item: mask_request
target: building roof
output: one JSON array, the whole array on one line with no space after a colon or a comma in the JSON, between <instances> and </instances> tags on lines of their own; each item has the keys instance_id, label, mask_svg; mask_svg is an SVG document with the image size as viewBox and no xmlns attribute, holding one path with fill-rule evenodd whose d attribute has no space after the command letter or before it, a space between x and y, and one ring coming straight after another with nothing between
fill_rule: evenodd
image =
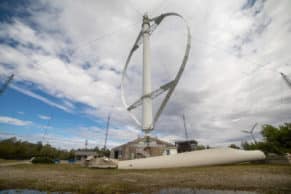
<instances>
[{"instance_id":1,"label":"building roof","mask_svg":"<svg viewBox=\"0 0 291 194\"><path fill-rule=\"evenodd\" d=\"M113 148L112 149L112 150L117 149L124 146L131 144L133 144L137 143L141 141L146 141L146 138L149 138L149 141L155 141L160 144L164 144L169 147L174 147L174 145L168 142L161 140L156 137L146 136L142 137L138 137L138 138L133 140L126 143Z\"/></svg>"},{"instance_id":2,"label":"building roof","mask_svg":"<svg viewBox=\"0 0 291 194\"><path fill-rule=\"evenodd\" d=\"M195 140L194 139L190 140L185 140L175 141L175 144L190 144L188 143L192 144L196 144L199 143Z\"/></svg>"},{"instance_id":3,"label":"building roof","mask_svg":"<svg viewBox=\"0 0 291 194\"><path fill-rule=\"evenodd\" d=\"M93 155L94 156L98 154L94 151L86 151L82 150L80 151L75 151L74 155L75 153L75 156L86 156Z\"/></svg>"}]
</instances>

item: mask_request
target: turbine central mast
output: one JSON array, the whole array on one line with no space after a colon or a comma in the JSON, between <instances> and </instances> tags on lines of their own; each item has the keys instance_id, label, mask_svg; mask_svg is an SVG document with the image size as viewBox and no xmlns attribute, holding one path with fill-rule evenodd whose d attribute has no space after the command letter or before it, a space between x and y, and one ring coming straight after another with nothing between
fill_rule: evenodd
<instances>
[{"instance_id":1,"label":"turbine central mast","mask_svg":"<svg viewBox=\"0 0 291 194\"><path fill-rule=\"evenodd\" d=\"M143 89L142 110L142 129L145 133L149 133L153 128L153 117L152 104L152 100L150 94L152 92L151 85L151 75L150 54L150 22L149 18L147 14L146 13L143 17L142 31L143 35Z\"/></svg>"}]
</instances>

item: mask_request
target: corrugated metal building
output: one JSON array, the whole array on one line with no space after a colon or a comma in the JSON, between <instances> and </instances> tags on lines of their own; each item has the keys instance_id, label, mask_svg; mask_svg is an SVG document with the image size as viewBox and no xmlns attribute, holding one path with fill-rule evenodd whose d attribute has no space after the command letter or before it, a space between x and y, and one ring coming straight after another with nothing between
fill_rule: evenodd
<instances>
[{"instance_id":1,"label":"corrugated metal building","mask_svg":"<svg viewBox=\"0 0 291 194\"><path fill-rule=\"evenodd\" d=\"M126 160L138 158L144 158L153 156L157 156L169 154L175 154L176 152L176 148L173 144L166 142L154 137L146 136L145 137L139 138L127 143L111 149L111 153L110 157L116 159L122 160Z\"/></svg>"},{"instance_id":2,"label":"corrugated metal building","mask_svg":"<svg viewBox=\"0 0 291 194\"><path fill-rule=\"evenodd\" d=\"M176 141L175 144L177 148L178 153L187 152L196 150L197 146L198 146L198 142L195 140L183 140L181 141Z\"/></svg>"}]
</instances>

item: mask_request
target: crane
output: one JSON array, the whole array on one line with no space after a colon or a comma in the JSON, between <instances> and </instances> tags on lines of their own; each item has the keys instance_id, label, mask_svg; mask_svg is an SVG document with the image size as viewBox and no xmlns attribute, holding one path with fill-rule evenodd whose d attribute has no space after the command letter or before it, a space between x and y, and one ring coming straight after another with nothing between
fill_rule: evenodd
<instances>
[{"instance_id":1,"label":"crane","mask_svg":"<svg viewBox=\"0 0 291 194\"><path fill-rule=\"evenodd\" d=\"M105 137L104 148L104 152L106 150L107 146L107 142L109 129L110 123L111 114L110 112L107 119L106 130Z\"/></svg>"},{"instance_id":2,"label":"crane","mask_svg":"<svg viewBox=\"0 0 291 194\"><path fill-rule=\"evenodd\" d=\"M290 88L291 90L291 81L284 73L280 72L281 75L284 80Z\"/></svg>"},{"instance_id":3,"label":"crane","mask_svg":"<svg viewBox=\"0 0 291 194\"><path fill-rule=\"evenodd\" d=\"M254 136L254 131L256 127L258 124L259 123L255 123L251 129L252 130L247 131L249 130L242 130L243 133L246 133L250 135L256 145L257 142Z\"/></svg>"},{"instance_id":4,"label":"crane","mask_svg":"<svg viewBox=\"0 0 291 194\"><path fill-rule=\"evenodd\" d=\"M11 74L5 82L0 89L0 95L2 95L5 91L10 83L13 79L14 78L14 74Z\"/></svg>"}]
</instances>

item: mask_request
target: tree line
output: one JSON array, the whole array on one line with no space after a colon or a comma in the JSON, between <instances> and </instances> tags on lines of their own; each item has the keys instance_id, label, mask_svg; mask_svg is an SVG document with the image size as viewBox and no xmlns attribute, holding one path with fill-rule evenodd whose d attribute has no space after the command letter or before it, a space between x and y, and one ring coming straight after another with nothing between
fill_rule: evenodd
<instances>
[{"instance_id":1,"label":"tree line","mask_svg":"<svg viewBox=\"0 0 291 194\"><path fill-rule=\"evenodd\" d=\"M30 159L33 157L48 157L54 159L60 159L64 160L73 158L74 156L74 151L72 150L70 151L57 149L48 144L43 145L41 142L33 143L25 141L18 140L16 139L18 138L14 137L13 138L5 139L1 141L0 142L0 158L7 159Z\"/></svg>"},{"instance_id":2,"label":"tree line","mask_svg":"<svg viewBox=\"0 0 291 194\"><path fill-rule=\"evenodd\" d=\"M261 132L260 132L263 138L261 141L257 142L242 142L241 147L245 150L260 150L267 154L270 153L274 153L282 155L287 153L291 153L291 123L286 123L282 125L280 125L277 127L267 124L262 126ZM229 147L236 148L240 148L232 143Z\"/></svg>"},{"instance_id":3,"label":"tree line","mask_svg":"<svg viewBox=\"0 0 291 194\"><path fill-rule=\"evenodd\" d=\"M42 144L42 142L33 143L25 141L18 140L15 136L11 138L5 139L0 141L0 158L5 159L15 159L17 160L30 159L33 157L44 157L52 159L56 159L65 160L74 159L74 154L76 150L73 149L69 151L55 148L49 144ZM100 149L96 147L92 149L77 149L77 151L92 151L97 153L97 155L101 156L105 156L109 157L110 153L110 150L106 149Z\"/></svg>"}]
</instances>

